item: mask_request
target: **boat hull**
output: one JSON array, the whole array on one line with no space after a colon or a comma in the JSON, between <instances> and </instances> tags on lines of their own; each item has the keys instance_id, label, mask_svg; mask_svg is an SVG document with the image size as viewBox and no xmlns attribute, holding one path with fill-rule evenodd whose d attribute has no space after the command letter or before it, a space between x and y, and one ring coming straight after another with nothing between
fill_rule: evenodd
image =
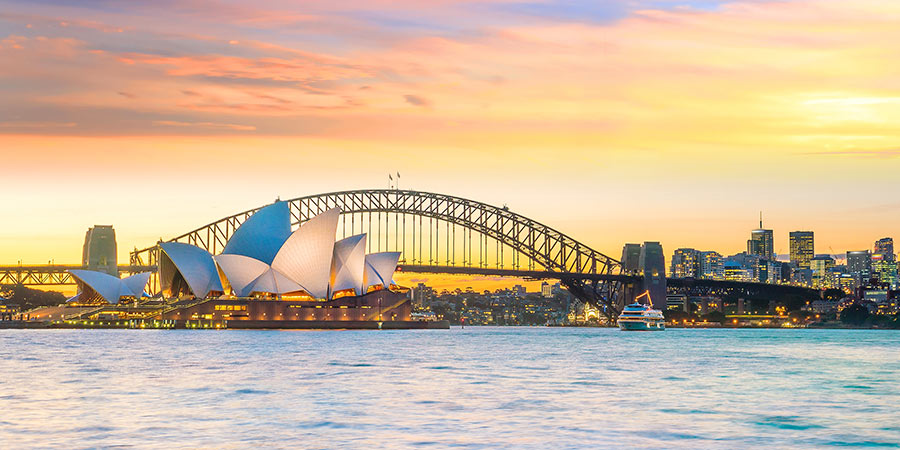
<instances>
[{"instance_id":1,"label":"boat hull","mask_svg":"<svg viewBox=\"0 0 900 450\"><path fill-rule=\"evenodd\" d=\"M649 322L641 320L639 321L624 321L620 320L618 324L621 330L626 331L661 331L665 330L665 326L664 322Z\"/></svg>"}]
</instances>

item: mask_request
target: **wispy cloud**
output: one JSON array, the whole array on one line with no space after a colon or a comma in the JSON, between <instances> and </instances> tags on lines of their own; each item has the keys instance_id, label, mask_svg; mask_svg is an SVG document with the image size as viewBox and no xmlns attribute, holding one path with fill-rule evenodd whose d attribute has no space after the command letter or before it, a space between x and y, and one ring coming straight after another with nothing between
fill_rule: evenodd
<instances>
[{"instance_id":1,"label":"wispy cloud","mask_svg":"<svg viewBox=\"0 0 900 450\"><path fill-rule=\"evenodd\" d=\"M76 127L78 123L72 122L46 122L24 121L6 121L4 122L0 122L0 129L23 131L45 130L49 128L62 128L67 129Z\"/></svg>"},{"instance_id":2,"label":"wispy cloud","mask_svg":"<svg viewBox=\"0 0 900 450\"><path fill-rule=\"evenodd\" d=\"M891 149L869 150L862 149L858 150L823 151L815 152L807 152L803 154L809 155L822 156L820 155L837 156L845 156L865 158L894 158L900 156L900 148L893 148Z\"/></svg>"},{"instance_id":3,"label":"wispy cloud","mask_svg":"<svg viewBox=\"0 0 900 450\"><path fill-rule=\"evenodd\" d=\"M412 105L426 107L431 106L431 102L423 97L416 95L408 94L403 96L406 102Z\"/></svg>"},{"instance_id":4,"label":"wispy cloud","mask_svg":"<svg viewBox=\"0 0 900 450\"><path fill-rule=\"evenodd\" d=\"M257 127L245 125L221 123L203 122L189 122L167 121L154 121L153 124L157 126L178 127L194 127L214 130L219 129L223 130L244 131L255 131Z\"/></svg>"}]
</instances>

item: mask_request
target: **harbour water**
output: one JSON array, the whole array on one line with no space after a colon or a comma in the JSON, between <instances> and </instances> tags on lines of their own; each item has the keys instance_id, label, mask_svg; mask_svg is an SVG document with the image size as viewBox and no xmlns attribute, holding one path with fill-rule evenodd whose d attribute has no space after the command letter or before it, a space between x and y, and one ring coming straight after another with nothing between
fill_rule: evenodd
<instances>
[{"instance_id":1,"label":"harbour water","mask_svg":"<svg viewBox=\"0 0 900 450\"><path fill-rule=\"evenodd\" d=\"M627 333L612 328L469 327L446 330L369 331L0 330L0 448L443 448L823 448L900 448L900 332L871 330L673 329L658 333Z\"/></svg>"}]
</instances>

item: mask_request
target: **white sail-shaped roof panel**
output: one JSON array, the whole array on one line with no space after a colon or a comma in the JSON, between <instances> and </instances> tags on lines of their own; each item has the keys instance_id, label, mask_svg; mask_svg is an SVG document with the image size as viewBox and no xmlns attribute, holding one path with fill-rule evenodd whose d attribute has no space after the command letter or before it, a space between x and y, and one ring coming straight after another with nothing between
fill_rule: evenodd
<instances>
[{"instance_id":1,"label":"white sail-shaped roof panel","mask_svg":"<svg viewBox=\"0 0 900 450\"><path fill-rule=\"evenodd\" d=\"M122 279L121 281L126 287L129 290L130 294L137 298L141 298L145 293L145 288L151 276L151 272L142 272Z\"/></svg>"},{"instance_id":2,"label":"white sail-shaped roof panel","mask_svg":"<svg viewBox=\"0 0 900 450\"><path fill-rule=\"evenodd\" d=\"M269 268L263 273L245 289L250 293L260 293L283 294L301 291L305 291L304 288L275 269Z\"/></svg>"},{"instance_id":3,"label":"white sail-shaped roof panel","mask_svg":"<svg viewBox=\"0 0 900 450\"><path fill-rule=\"evenodd\" d=\"M250 296L251 292L248 288L258 277L270 269L270 266L264 262L247 256L236 254L223 254L213 257L224 274L235 296L242 297Z\"/></svg>"},{"instance_id":4,"label":"white sail-shaped roof panel","mask_svg":"<svg viewBox=\"0 0 900 450\"><path fill-rule=\"evenodd\" d=\"M159 243L162 250L175 266L177 270L184 278L194 296L200 298L204 298L212 291L224 291L212 255L204 249L188 244L175 242ZM163 273L162 268L159 273Z\"/></svg>"},{"instance_id":5,"label":"white sail-shaped roof panel","mask_svg":"<svg viewBox=\"0 0 900 450\"><path fill-rule=\"evenodd\" d=\"M286 241L275 257L272 266L298 284L304 287L308 294L316 298L326 298L328 294L335 236L340 212L340 208L334 208L324 212L302 224Z\"/></svg>"},{"instance_id":6,"label":"white sail-shaped roof panel","mask_svg":"<svg viewBox=\"0 0 900 450\"><path fill-rule=\"evenodd\" d=\"M338 241L334 244L334 248L331 275L331 293L348 289L353 289L356 295L361 295L365 293L364 288L366 234L361 234Z\"/></svg>"},{"instance_id":7,"label":"white sail-shaped roof panel","mask_svg":"<svg viewBox=\"0 0 900 450\"><path fill-rule=\"evenodd\" d=\"M370 254L365 256L366 269L364 282L366 289L381 284L386 290L390 286L401 255L400 252L383 252Z\"/></svg>"},{"instance_id":8,"label":"white sail-shaped roof panel","mask_svg":"<svg viewBox=\"0 0 900 450\"><path fill-rule=\"evenodd\" d=\"M118 303L121 296L132 295L126 286L124 286L121 279L103 272L76 269L67 271L78 281L82 282L82 288L86 287L91 289L106 301L113 304Z\"/></svg>"},{"instance_id":9,"label":"white sail-shaped roof panel","mask_svg":"<svg viewBox=\"0 0 900 450\"><path fill-rule=\"evenodd\" d=\"M272 264L276 254L291 234L291 223L288 202L278 201L259 210L248 218L234 233L227 242L222 254L232 254L241 255L253 258L268 264Z\"/></svg>"}]
</instances>

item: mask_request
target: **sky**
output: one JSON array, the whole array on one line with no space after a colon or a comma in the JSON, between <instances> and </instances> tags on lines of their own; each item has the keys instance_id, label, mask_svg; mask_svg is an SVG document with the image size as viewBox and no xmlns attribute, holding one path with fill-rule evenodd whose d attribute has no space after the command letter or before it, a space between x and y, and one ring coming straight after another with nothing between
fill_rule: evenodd
<instances>
[{"instance_id":1,"label":"sky","mask_svg":"<svg viewBox=\"0 0 900 450\"><path fill-rule=\"evenodd\" d=\"M814 229L819 254L869 248L876 239L897 234L900 212L897 177L900 153L900 2L889 0L682 1L672 0L540 1L485 0L383 1L110 1L0 1L0 186L5 214L0 225L0 263L78 263L85 230L96 223L116 226L121 261L129 251L275 200L338 190L388 187L387 173L402 173L401 187L455 195L502 206L555 228L610 256L619 257L624 242L661 241L667 254L683 246L732 254L743 250L762 210L767 228L775 228L776 252L788 253L788 231Z\"/></svg>"}]
</instances>

